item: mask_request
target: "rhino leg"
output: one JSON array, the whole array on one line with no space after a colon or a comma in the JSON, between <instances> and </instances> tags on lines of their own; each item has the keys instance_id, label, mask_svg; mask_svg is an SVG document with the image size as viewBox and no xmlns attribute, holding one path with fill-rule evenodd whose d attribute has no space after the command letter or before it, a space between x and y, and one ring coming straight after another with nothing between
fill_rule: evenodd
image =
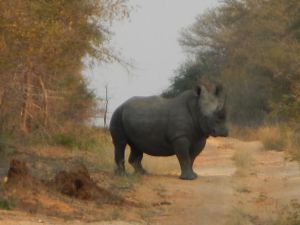
<instances>
[{"instance_id":1,"label":"rhino leg","mask_svg":"<svg viewBox=\"0 0 300 225\"><path fill-rule=\"evenodd\" d=\"M116 166L115 173L118 175L125 175L125 165L124 158L126 143L114 143L115 147L115 160Z\"/></svg>"},{"instance_id":2,"label":"rhino leg","mask_svg":"<svg viewBox=\"0 0 300 225\"><path fill-rule=\"evenodd\" d=\"M196 158L200 153L202 151L197 152L199 153L192 153L190 156L191 162L192 168L193 166Z\"/></svg>"},{"instance_id":3,"label":"rhino leg","mask_svg":"<svg viewBox=\"0 0 300 225\"><path fill-rule=\"evenodd\" d=\"M115 173L118 175L125 175L125 167L124 158L125 148L128 142L127 141L126 135L122 125L122 115L120 111L120 109L117 109L115 113L113 114L110 125L110 130L115 150L114 153L116 166Z\"/></svg>"},{"instance_id":4,"label":"rhino leg","mask_svg":"<svg viewBox=\"0 0 300 225\"><path fill-rule=\"evenodd\" d=\"M195 157L194 155L190 157L191 159L191 163L192 167L193 167L195 159L196 159L196 155Z\"/></svg>"},{"instance_id":5,"label":"rhino leg","mask_svg":"<svg viewBox=\"0 0 300 225\"><path fill-rule=\"evenodd\" d=\"M202 140L195 144L191 147L190 156L192 165L192 167L197 156L201 153L205 146L206 142L206 138L203 138Z\"/></svg>"},{"instance_id":6,"label":"rhino leg","mask_svg":"<svg viewBox=\"0 0 300 225\"><path fill-rule=\"evenodd\" d=\"M190 155L190 142L185 138L180 138L176 140L175 140L173 144L175 153L179 161L181 169L181 174L180 178L186 180L192 180L196 178L197 176L197 174L193 171L192 166L192 161Z\"/></svg>"},{"instance_id":7,"label":"rhino leg","mask_svg":"<svg viewBox=\"0 0 300 225\"><path fill-rule=\"evenodd\" d=\"M133 167L136 173L142 174L146 174L147 173L142 166L141 162L143 157L143 152L136 149L137 148L131 147L131 152L129 156L129 160L128 160L129 162Z\"/></svg>"}]
</instances>

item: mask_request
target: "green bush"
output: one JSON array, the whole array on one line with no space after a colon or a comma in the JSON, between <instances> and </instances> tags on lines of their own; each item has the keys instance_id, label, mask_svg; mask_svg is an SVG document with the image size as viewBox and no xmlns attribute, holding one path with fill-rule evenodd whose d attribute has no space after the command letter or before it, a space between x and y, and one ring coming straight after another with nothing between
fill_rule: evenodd
<instances>
[{"instance_id":1,"label":"green bush","mask_svg":"<svg viewBox=\"0 0 300 225\"><path fill-rule=\"evenodd\" d=\"M0 209L7 210L12 210L13 207L12 206L9 202L9 201L0 196Z\"/></svg>"},{"instance_id":2,"label":"green bush","mask_svg":"<svg viewBox=\"0 0 300 225\"><path fill-rule=\"evenodd\" d=\"M0 209L5 210L9 210L13 209L13 204L4 197L4 187L3 183L1 184L0 185Z\"/></svg>"},{"instance_id":3,"label":"green bush","mask_svg":"<svg viewBox=\"0 0 300 225\"><path fill-rule=\"evenodd\" d=\"M59 133L54 135L52 140L55 145L59 145L64 146L69 148L73 148L78 145L78 141L76 136L72 134L68 133Z\"/></svg>"}]
</instances>

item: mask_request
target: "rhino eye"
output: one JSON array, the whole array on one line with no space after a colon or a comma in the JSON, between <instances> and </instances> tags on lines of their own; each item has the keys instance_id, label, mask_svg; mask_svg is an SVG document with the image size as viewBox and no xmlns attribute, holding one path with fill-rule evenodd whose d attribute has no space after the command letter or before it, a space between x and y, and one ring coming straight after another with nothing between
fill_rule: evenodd
<instances>
[{"instance_id":1,"label":"rhino eye","mask_svg":"<svg viewBox=\"0 0 300 225\"><path fill-rule=\"evenodd\" d=\"M224 88L220 85L217 85L215 91L215 95L218 96L220 95L223 89Z\"/></svg>"},{"instance_id":2,"label":"rhino eye","mask_svg":"<svg viewBox=\"0 0 300 225\"><path fill-rule=\"evenodd\" d=\"M224 121L226 118L226 114L224 110L219 111L216 115L216 119L219 121Z\"/></svg>"},{"instance_id":3,"label":"rhino eye","mask_svg":"<svg viewBox=\"0 0 300 225\"><path fill-rule=\"evenodd\" d=\"M219 120L225 120L226 117L225 114L223 114L219 116Z\"/></svg>"}]
</instances>

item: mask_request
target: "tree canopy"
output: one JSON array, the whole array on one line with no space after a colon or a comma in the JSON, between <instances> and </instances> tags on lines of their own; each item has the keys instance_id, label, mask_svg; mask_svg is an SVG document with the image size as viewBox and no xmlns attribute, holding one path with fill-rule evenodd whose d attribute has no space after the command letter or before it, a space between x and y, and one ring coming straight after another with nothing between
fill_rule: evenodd
<instances>
[{"instance_id":1,"label":"tree canopy","mask_svg":"<svg viewBox=\"0 0 300 225\"><path fill-rule=\"evenodd\" d=\"M91 59L99 61L110 61L118 59L107 45L111 37L110 28L113 21L127 17L130 10L126 0L1 0L0 5L0 87L0 125L3 130L20 130L24 132L41 128L60 127L66 122L82 123L94 115L95 101L95 96L88 88L81 72L84 66L83 58L87 56Z\"/></svg>"},{"instance_id":2,"label":"tree canopy","mask_svg":"<svg viewBox=\"0 0 300 225\"><path fill-rule=\"evenodd\" d=\"M287 121L293 123L299 122L300 100L300 20L300 2L296 0L287 1L283 0L224 0L220 6L197 17L193 25L183 30L180 40L180 43L187 52L194 57L193 63L190 63L189 68L198 68L198 75L207 74L219 77L227 87L227 91L229 96L230 120L239 124L251 125L261 123L267 120ZM191 79L188 70L178 69L169 91L179 86L179 83L195 80L195 76ZM214 55L213 60L206 60L211 64L203 66L203 58ZM214 68L213 73L208 68Z\"/></svg>"}]
</instances>

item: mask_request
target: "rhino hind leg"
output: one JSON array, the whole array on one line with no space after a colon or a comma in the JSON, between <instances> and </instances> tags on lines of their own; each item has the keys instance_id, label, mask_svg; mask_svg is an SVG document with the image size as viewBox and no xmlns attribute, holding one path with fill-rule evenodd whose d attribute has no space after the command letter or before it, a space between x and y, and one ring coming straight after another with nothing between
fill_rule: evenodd
<instances>
[{"instance_id":1,"label":"rhino hind leg","mask_svg":"<svg viewBox=\"0 0 300 225\"><path fill-rule=\"evenodd\" d=\"M127 143L128 145L126 134L123 128L122 119L122 108L120 107L113 113L110 124L110 130L114 146L114 157L116 165L115 173L118 175L125 175L125 163L124 159L125 155L125 150Z\"/></svg>"},{"instance_id":2,"label":"rhino hind leg","mask_svg":"<svg viewBox=\"0 0 300 225\"><path fill-rule=\"evenodd\" d=\"M116 166L115 173L118 175L125 175L125 163L124 158L125 153L126 143L122 143L120 144L115 144L115 160Z\"/></svg>"},{"instance_id":3,"label":"rhino hind leg","mask_svg":"<svg viewBox=\"0 0 300 225\"><path fill-rule=\"evenodd\" d=\"M115 173L118 175L125 175L125 159L124 161L125 155L125 149L127 144L127 140L125 136L122 131L123 130L111 129L111 131L114 147L114 157L116 166Z\"/></svg>"},{"instance_id":4,"label":"rhino hind leg","mask_svg":"<svg viewBox=\"0 0 300 225\"><path fill-rule=\"evenodd\" d=\"M131 152L129 156L129 162L133 167L135 171L135 173L142 174L147 174L146 170L143 167L141 163L143 156L143 152L136 149L137 148L131 147Z\"/></svg>"}]
</instances>

